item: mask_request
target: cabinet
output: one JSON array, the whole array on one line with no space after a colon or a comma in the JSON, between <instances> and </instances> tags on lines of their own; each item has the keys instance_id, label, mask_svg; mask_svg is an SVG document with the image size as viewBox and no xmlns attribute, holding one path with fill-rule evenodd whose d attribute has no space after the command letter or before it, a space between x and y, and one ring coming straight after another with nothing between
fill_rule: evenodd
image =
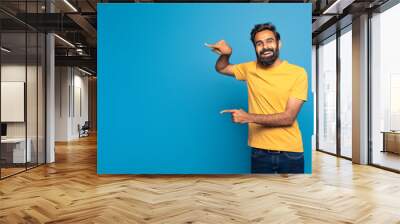
<instances>
[{"instance_id":1,"label":"cabinet","mask_svg":"<svg viewBox=\"0 0 400 224\"><path fill-rule=\"evenodd\" d=\"M382 132L383 134L383 152L390 152L398 154L400 154L400 131L391 131L387 132Z\"/></svg>"}]
</instances>

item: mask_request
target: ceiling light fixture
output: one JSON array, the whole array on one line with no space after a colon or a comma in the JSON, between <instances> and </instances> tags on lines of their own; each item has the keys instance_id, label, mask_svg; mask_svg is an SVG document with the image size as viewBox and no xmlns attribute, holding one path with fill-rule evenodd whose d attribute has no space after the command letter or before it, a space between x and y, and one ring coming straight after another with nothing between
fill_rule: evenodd
<instances>
[{"instance_id":1,"label":"ceiling light fixture","mask_svg":"<svg viewBox=\"0 0 400 224\"><path fill-rule=\"evenodd\" d=\"M79 12L78 11L70 2L67 1L69 0L63 0L65 3L66 4L75 12Z\"/></svg>"},{"instance_id":2,"label":"ceiling light fixture","mask_svg":"<svg viewBox=\"0 0 400 224\"><path fill-rule=\"evenodd\" d=\"M56 34L53 35L65 43L73 48L75 48L75 45L74 45L70 42L60 36Z\"/></svg>"},{"instance_id":3,"label":"ceiling light fixture","mask_svg":"<svg viewBox=\"0 0 400 224\"><path fill-rule=\"evenodd\" d=\"M343 10L356 1L354 0L337 0L332 4L322 13L323 15L334 14L338 15L343 13Z\"/></svg>"},{"instance_id":4,"label":"ceiling light fixture","mask_svg":"<svg viewBox=\"0 0 400 224\"><path fill-rule=\"evenodd\" d=\"M334 9L335 9L340 1L341 0L337 0L325 10L324 11L322 14L324 14L333 13L331 12L333 8Z\"/></svg>"},{"instance_id":5,"label":"ceiling light fixture","mask_svg":"<svg viewBox=\"0 0 400 224\"><path fill-rule=\"evenodd\" d=\"M2 47L1 46L1 51L3 51L7 53L10 53L12 51L6 48Z\"/></svg>"},{"instance_id":6,"label":"ceiling light fixture","mask_svg":"<svg viewBox=\"0 0 400 224\"><path fill-rule=\"evenodd\" d=\"M94 75L93 74L89 72L78 67L78 71L79 70L84 73L90 76Z\"/></svg>"}]
</instances>

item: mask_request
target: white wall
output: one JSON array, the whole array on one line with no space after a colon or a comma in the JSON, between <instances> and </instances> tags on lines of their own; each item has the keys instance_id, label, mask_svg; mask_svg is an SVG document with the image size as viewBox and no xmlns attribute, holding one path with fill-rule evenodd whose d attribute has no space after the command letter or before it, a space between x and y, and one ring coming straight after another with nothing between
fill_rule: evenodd
<instances>
[{"instance_id":1,"label":"white wall","mask_svg":"<svg viewBox=\"0 0 400 224\"><path fill-rule=\"evenodd\" d=\"M24 65L14 64L6 64L1 66L1 81L5 82L10 81L26 82L25 78L26 75L26 68L29 82L30 85L36 85L36 81L33 81L32 75L36 77L36 67L32 66L27 66L27 69ZM36 111L36 88L27 88L27 111L27 116L29 124L28 125L28 137L30 137L29 134L33 132L31 129L36 131L36 121L37 117L36 113L32 113L32 111ZM7 122L7 137L25 137L25 130L26 122ZM2 110L6 110L8 108L1 108ZM34 124L31 123L34 122Z\"/></svg>"},{"instance_id":2,"label":"white wall","mask_svg":"<svg viewBox=\"0 0 400 224\"><path fill-rule=\"evenodd\" d=\"M78 75L76 75L76 71L75 69L74 82L74 91L75 96L73 96L75 101L72 116L73 119L70 121L72 122L71 126L73 127L71 133L74 138L80 137L79 136L78 130L77 128L78 124L83 125L85 121L88 121L88 77L86 76L84 77L80 75L83 73L78 73Z\"/></svg>"},{"instance_id":3,"label":"white wall","mask_svg":"<svg viewBox=\"0 0 400 224\"><path fill-rule=\"evenodd\" d=\"M66 67L56 67L55 70L55 141L64 141L68 140L68 122L69 110L68 112L69 104L68 102L69 98L68 93L69 83L70 85L69 69Z\"/></svg>"},{"instance_id":4,"label":"white wall","mask_svg":"<svg viewBox=\"0 0 400 224\"><path fill-rule=\"evenodd\" d=\"M78 128L78 124L83 125L88 119L88 77L75 68L69 67L56 67L55 96L55 141L67 141L79 138Z\"/></svg>"}]
</instances>

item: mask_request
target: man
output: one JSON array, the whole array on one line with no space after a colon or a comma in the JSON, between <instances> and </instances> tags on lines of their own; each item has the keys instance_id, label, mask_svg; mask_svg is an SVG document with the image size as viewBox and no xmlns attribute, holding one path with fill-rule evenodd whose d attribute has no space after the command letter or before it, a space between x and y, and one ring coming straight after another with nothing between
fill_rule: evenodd
<instances>
[{"instance_id":1,"label":"man","mask_svg":"<svg viewBox=\"0 0 400 224\"><path fill-rule=\"evenodd\" d=\"M223 39L214 44L207 44L212 50L220 55L217 60L215 68L219 73L235 77L236 79L246 81L248 89L248 99L249 113L241 109L233 109L221 111L231 113L233 122L243 124L248 124L249 128L249 134L248 143L252 150L251 168L253 173L304 173L304 166L303 147L301 133L296 119L297 115L301 108L303 102L307 100L308 84L306 71L301 67L289 63L279 58L279 52L282 45L279 34L273 24L269 23L255 25L251 33L251 40L255 49L257 60L240 64L230 64L229 59L232 53L232 49Z\"/></svg>"}]
</instances>

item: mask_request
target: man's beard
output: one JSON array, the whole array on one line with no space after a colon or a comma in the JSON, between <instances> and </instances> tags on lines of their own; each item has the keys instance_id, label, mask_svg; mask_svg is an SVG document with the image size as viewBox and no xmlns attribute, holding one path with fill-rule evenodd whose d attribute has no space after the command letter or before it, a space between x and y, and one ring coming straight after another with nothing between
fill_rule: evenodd
<instances>
[{"instance_id":1,"label":"man's beard","mask_svg":"<svg viewBox=\"0 0 400 224\"><path fill-rule=\"evenodd\" d=\"M279 56L279 49L275 50L270 48L268 49L264 49L258 54L257 52L257 62L261 65L267 67L271 66L278 58ZM267 57L261 55L264 53L269 51L273 54Z\"/></svg>"}]
</instances>

